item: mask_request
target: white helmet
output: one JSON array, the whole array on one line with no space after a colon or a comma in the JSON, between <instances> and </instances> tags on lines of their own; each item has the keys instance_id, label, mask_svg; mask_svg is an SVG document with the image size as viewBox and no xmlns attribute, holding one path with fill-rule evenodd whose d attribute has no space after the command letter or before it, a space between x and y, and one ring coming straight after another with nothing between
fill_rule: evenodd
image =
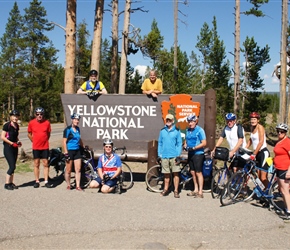
<instances>
[{"instance_id":1,"label":"white helmet","mask_svg":"<svg viewBox=\"0 0 290 250\"><path fill-rule=\"evenodd\" d=\"M280 129L286 131L287 133L288 129L288 126L286 124L282 123L278 124L276 127L276 129Z\"/></svg>"}]
</instances>

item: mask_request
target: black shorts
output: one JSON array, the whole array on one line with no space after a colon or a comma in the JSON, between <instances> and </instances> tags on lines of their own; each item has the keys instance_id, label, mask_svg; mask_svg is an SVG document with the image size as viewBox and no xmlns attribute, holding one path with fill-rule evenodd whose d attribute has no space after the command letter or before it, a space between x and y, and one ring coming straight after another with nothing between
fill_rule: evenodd
<instances>
[{"instance_id":1,"label":"black shorts","mask_svg":"<svg viewBox=\"0 0 290 250\"><path fill-rule=\"evenodd\" d=\"M199 154L195 155L188 155L190 170L193 171L198 172L202 172L204 160L204 154Z\"/></svg>"},{"instance_id":2,"label":"black shorts","mask_svg":"<svg viewBox=\"0 0 290 250\"><path fill-rule=\"evenodd\" d=\"M46 150L33 150L33 158L36 159L48 159L49 157L49 149L44 149Z\"/></svg>"},{"instance_id":3,"label":"black shorts","mask_svg":"<svg viewBox=\"0 0 290 250\"><path fill-rule=\"evenodd\" d=\"M286 180L290 180L288 179L285 178L286 174L286 172L289 170L280 170L276 169L276 174L277 178Z\"/></svg>"},{"instance_id":4,"label":"black shorts","mask_svg":"<svg viewBox=\"0 0 290 250\"><path fill-rule=\"evenodd\" d=\"M81 151L79 150L68 150L68 154L71 160L75 160L80 159L82 158Z\"/></svg>"}]
</instances>

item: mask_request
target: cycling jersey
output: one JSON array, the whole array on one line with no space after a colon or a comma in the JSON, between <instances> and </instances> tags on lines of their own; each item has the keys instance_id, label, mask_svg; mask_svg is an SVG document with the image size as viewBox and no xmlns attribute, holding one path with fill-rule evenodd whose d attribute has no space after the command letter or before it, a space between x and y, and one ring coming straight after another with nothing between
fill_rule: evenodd
<instances>
[{"instance_id":1,"label":"cycling jersey","mask_svg":"<svg viewBox=\"0 0 290 250\"><path fill-rule=\"evenodd\" d=\"M227 126L225 126L221 134L221 137L226 138L228 142L230 149L230 150L234 149L234 148L237 144L239 139L242 138L243 138L243 142L242 147L245 147L246 145L246 140L244 135L244 131L243 127L239 124L233 124L235 125L231 128Z\"/></svg>"},{"instance_id":2,"label":"cycling jersey","mask_svg":"<svg viewBox=\"0 0 290 250\"><path fill-rule=\"evenodd\" d=\"M63 133L63 138L67 138L67 143L66 141L67 146L67 150L78 150L80 147L79 142L81 137L80 132L80 131L79 127L75 127L76 131L73 130L71 125L66 128L65 129Z\"/></svg>"},{"instance_id":3,"label":"cycling jersey","mask_svg":"<svg viewBox=\"0 0 290 250\"><path fill-rule=\"evenodd\" d=\"M110 159L106 154L102 154L99 159L97 168L101 168L103 173L106 174L110 175L108 176L110 177L114 176L114 175L118 168L119 168L123 165L122 164L120 157L116 154L112 154L110 157Z\"/></svg>"},{"instance_id":4,"label":"cycling jersey","mask_svg":"<svg viewBox=\"0 0 290 250\"><path fill-rule=\"evenodd\" d=\"M51 131L51 126L49 121L48 120L44 120L38 121L35 119L34 119L30 121L28 125L28 133L31 133L33 138L32 145L33 150L44 150L49 149L49 139Z\"/></svg>"},{"instance_id":5,"label":"cycling jersey","mask_svg":"<svg viewBox=\"0 0 290 250\"><path fill-rule=\"evenodd\" d=\"M95 82L95 84L91 81L87 81L83 83L80 88L84 91L88 93L93 92L91 93L97 92L101 92L104 88L105 90L105 87L103 83L99 81Z\"/></svg>"},{"instance_id":6,"label":"cycling jersey","mask_svg":"<svg viewBox=\"0 0 290 250\"><path fill-rule=\"evenodd\" d=\"M206 137L205 132L200 126L196 125L194 129L192 129L188 128L186 131L186 138L185 136L186 142L188 147L191 148L195 147L200 144L202 140L206 140ZM200 154L204 154L204 148L200 148L193 151L189 151L189 154L193 154L197 155Z\"/></svg>"}]
</instances>

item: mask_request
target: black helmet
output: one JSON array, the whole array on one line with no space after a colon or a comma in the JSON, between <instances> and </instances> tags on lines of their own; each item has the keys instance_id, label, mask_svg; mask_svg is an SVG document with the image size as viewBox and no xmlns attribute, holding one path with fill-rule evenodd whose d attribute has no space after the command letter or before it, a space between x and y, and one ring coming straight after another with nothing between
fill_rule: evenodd
<instances>
[{"instance_id":1,"label":"black helmet","mask_svg":"<svg viewBox=\"0 0 290 250\"><path fill-rule=\"evenodd\" d=\"M35 109L35 113L44 113L44 109L42 107L38 107Z\"/></svg>"},{"instance_id":2,"label":"black helmet","mask_svg":"<svg viewBox=\"0 0 290 250\"><path fill-rule=\"evenodd\" d=\"M79 114L75 113L74 112L71 116L71 119L80 119L81 117Z\"/></svg>"},{"instance_id":3,"label":"black helmet","mask_svg":"<svg viewBox=\"0 0 290 250\"><path fill-rule=\"evenodd\" d=\"M94 75L98 75L98 72L97 71L93 69L93 71L92 69L89 73L90 76Z\"/></svg>"},{"instance_id":4,"label":"black helmet","mask_svg":"<svg viewBox=\"0 0 290 250\"><path fill-rule=\"evenodd\" d=\"M16 110L11 110L9 114L10 116L14 115L12 116L20 116L20 113Z\"/></svg>"}]
</instances>

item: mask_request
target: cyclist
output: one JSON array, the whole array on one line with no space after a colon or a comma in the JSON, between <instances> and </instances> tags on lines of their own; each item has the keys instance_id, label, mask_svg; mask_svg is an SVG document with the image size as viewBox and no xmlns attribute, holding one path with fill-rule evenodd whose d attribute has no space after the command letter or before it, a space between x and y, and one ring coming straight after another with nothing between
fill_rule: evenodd
<instances>
[{"instance_id":1,"label":"cyclist","mask_svg":"<svg viewBox=\"0 0 290 250\"><path fill-rule=\"evenodd\" d=\"M107 91L103 83L97 80L98 72L95 70L91 70L89 73L89 80L84 82L79 89L78 88L77 94L85 94L89 96L93 96L101 94L107 94Z\"/></svg>"},{"instance_id":2,"label":"cyclist","mask_svg":"<svg viewBox=\"0 0 290 250\"><path fill-rule=\"evenodd\" d=\"M277 170L277 175L279 188L282 194L285 206L285 217L282 219L290 220L290 192L289 194L290 182L290 140L287 136L288 127L285 123L281 123L276 126L276 129L278 137L278 141L275 146L273 150L275 154L274 161L274 165Z\"/></svg>"},{"instance_id":3,"label":"cyclist","mask_svg":"<svg viewBox=\"0 0 290 250\"><path fill-rule=\"evenodd\" d=\"M98 177L91 181L89 188L97 188L101 187L101 192L104 193L109 193L117 189L117 184L118 178L122 171L122 163L120 158L117 154L113 153L113 141L108 138L104 140L103 144L104 154L102 154L99 158L97 169L98 173Z\"/></svg>"},{"instance_id":4,"label":"cyclist","mask_svg":"<svg viewBox=\"0 0 290 250\"><path fill-rule=\"evenodd\" d=\"M10 121L6 123L3 125L3 129L1 133L1 138L3 141L4 150L3 151L9 167L7 172L6 179L4 187L5 189L10 190L18 189L18 188L13 182L14 176L14 172L16 168L16 163L18 155L18 147L21 147L22 143L20 142L18 138L19 134L19 126L17 122L20 115L18 111L17 110L13 110L9 113L10 117Z\"/></svg>"},{"instance_id":5,"label":"cyclist","mask_svg":"<svg viewBox=\"0 0 290 250\"><path fill-rule=\"evenodd\" d=\"M237 119L236 114L232 113L227 113L225 117L226 123L226 125L222 131L220 136L212 152L212 156L214 156L214 152L216 148L220 146L225 138L226 138L229 145L229 157L231 160L236 153L237 153L239 148L241 147L245 147L246 145L245 133L243 128L242 125L236 123ZM234 172L236 171L239 166L237 158L235 158L232 163L231 166L232 167Z\"/></svg>"},{"instance_id":6,"label":"cyclist","mask_svg":"<svg viewBox=\"0 0 290 250\"><path fill-rule=\"evenodd\" d=\"M81 163L82 159L81 148L83 148L83 143L81 137L80 130L78 126L81 116L78 114L74 113L71 117L71 121L72 121L71 125L66 128L65 129L63 133L63 142L64 154L66 159L66 163L65 178L67 185L67 190L70 190L71 188L70 184L70 180L72 168L73 163L74 163L76 184L76 190L78 191L82 191L84 190L80 187L81 171Z\"/></svg>"},{"instance_id":7,"label":"cyclist","mask_svg":"<svg viewBox=\"0 0 290 250\"><path fill-rule=\"evenodd\" d=\"M260 118L260 114L256 112L252 112L249 116L250 118L251 128L251 132L249 140L246 146L246 148L248 148L252 145L254 151L251 157L252 160L256 159L258 163L257 165L259 169L258 172L258 176L264 185L266 187L267 187L269 182L267 177L268 175L268 164L266 164L266 159L270 156L270 152L267 148L265 128L259 123Z\"/></svg>"},{"instance_id":8,"label":"cyclist","mask_svg":"<svg viewBox=\"0 0 290 250\"><path fill-rule=\"evenodd\" d=\"M188 151L188 157L191 173L193 177L194 186L194 190L186 195L188 196L192 196L196 198L203 198L203 187L204 179L202 174L202 170L204 161L204 148L206 145L206 137L204 129L197 125L198 123L198 117L193 113L187 117L187 122L188 120L189 127L186 131L185 141L184 146Z\"/></svg>"},{"instance_id":9,"label":"cyclist","mask_svg":"<svg viewBox=\"0 0 290 250\"><path fill-rule=\"evenodd\" d=\"M51 126L49 121L44 118L44 109L41 107L37 107L35 110L35 119L31 120L28 125L28 138L31 140L32 144L34 163L34 169L35 181L34 188L39 188L40 184L39 178L40 172L40 159L42 159L42 163L44 168L44 173L45 187L49 188L53 186L48 183L49 173L48 161L49 153L49 140L51 132Z\"/></svg>"},{"instance_id":10,"label":"cyclist","mask_svg":"<svg viewBox=\"0 0 290 250\"><path fill-rule=\"evenodd\" d=\"M161 193L161 196L167 196L169 193L170 171L173 173L174 195L175 198L181 198L178 191L179 183L179 177L180 167L176 165L176 157L181 154L182 146L182 140L180 130L175 127L174 122L174 116L171 114L167 114L165 120L166 124L161 130L159 135L158 144L158 157L161 158L162 173L164 173L164 189Z\"/></svg>"}]
</instances>

